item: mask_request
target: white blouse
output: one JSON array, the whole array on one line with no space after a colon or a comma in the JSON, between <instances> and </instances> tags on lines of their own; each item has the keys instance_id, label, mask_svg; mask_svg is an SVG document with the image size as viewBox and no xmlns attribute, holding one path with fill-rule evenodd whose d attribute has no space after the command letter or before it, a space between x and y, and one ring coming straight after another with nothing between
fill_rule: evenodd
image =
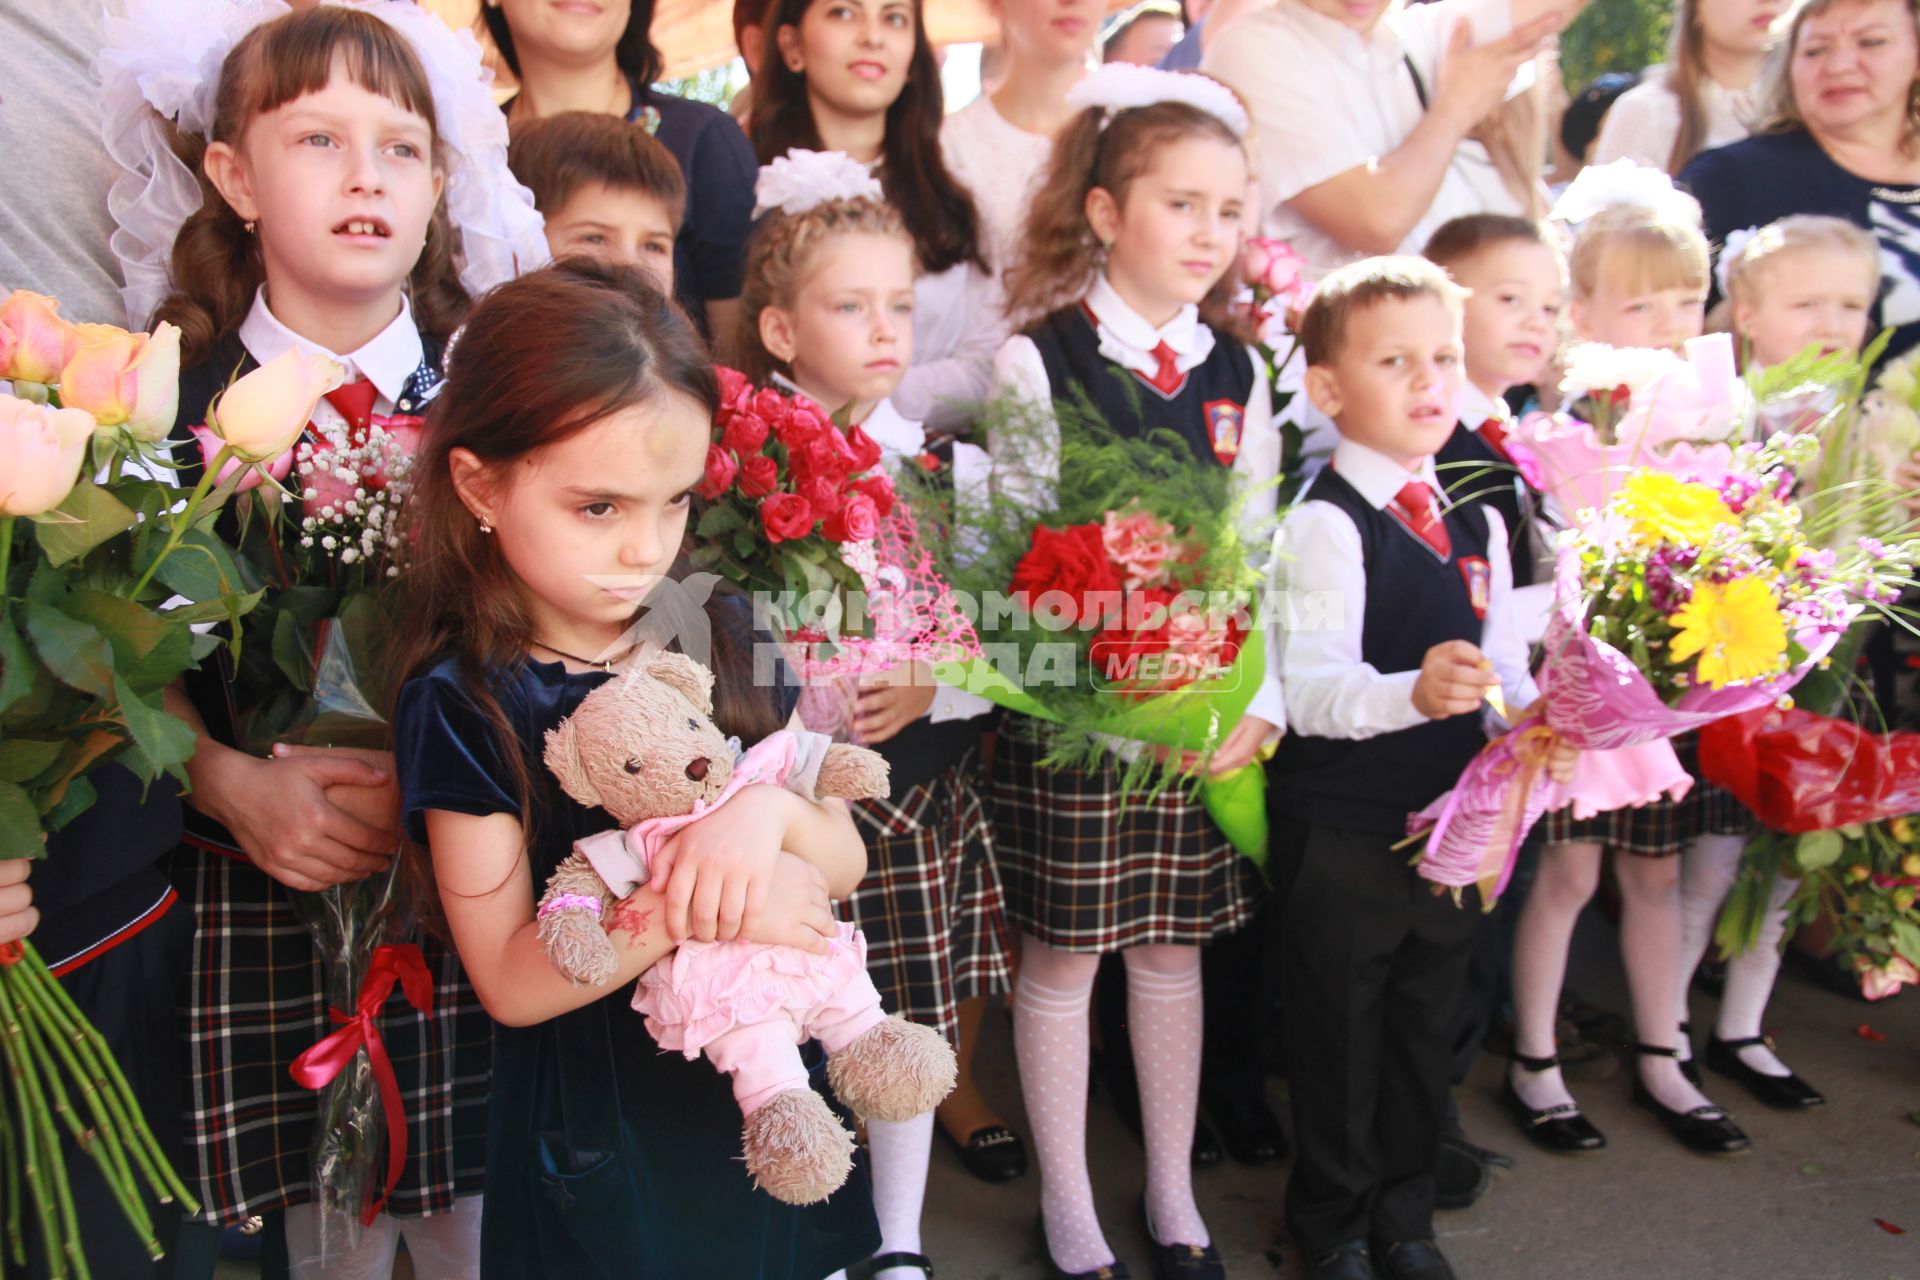
<instances>
[{"instance_id":1,"label":"white blouse","mask_svg":"<svg viewBox=\"0 0 1920 1280\"><path fill-rule=\"evenodd\" d=\"M1622 94L1608 111L1593 148L1591 163L1602 164L1625 158L1666 171L1680 128L1680 104L1663 65L1649 69L1639 84ZM1702 92L1706 129L1700 150L1714 149L1748 137L1756 110L1751 90L1729 90L1710 79L1702 79Z\"/></svg>"},{"instance_id":2,"label":"white blouse","mask_svg":"<svg viewBox=\"0 0 1920 1280\"><path fill-rule=\"evenodd\" d=\"M1052 152L1051 138L1013 126L996 110L989 95L982 93L973 103L945 118L940 130L940 143L949 171L969 188L983 223L992 273L1002 275L1017 254L1029 207Z\"/></svg>"},{"instance_id":3,"label":"white blouse","mask_svg":"<svg viewBox=\"0 0 1920 1280\"><path fill-rule=\"evenodd\" d=\"M1397 150L1426 113L1410 65L1430 97L1436 85L1441 57L1456 23L1470 20L1481 38L1495 38L1505 31L1482 30L1473 10L1485 8L1475 0L1447 0L1404 6L1385 15L1368 37L1293 0L1281 2L1235 21L1231 39L1218 39L1206 50L1202 69L1228 83L1250 107L1259 151L1257 169L1266 208L1261 221L1263 234L1286 241L1307 259L1313 278L1362 257L1290 207L1288 202L1305 190ZM1428 209L1403 240L1398 251L1417 254L1435 228L1453 217L1482 212L1518 214L1524 211L1479 142L1462 141Z\"/></svg>"}]
</instances>

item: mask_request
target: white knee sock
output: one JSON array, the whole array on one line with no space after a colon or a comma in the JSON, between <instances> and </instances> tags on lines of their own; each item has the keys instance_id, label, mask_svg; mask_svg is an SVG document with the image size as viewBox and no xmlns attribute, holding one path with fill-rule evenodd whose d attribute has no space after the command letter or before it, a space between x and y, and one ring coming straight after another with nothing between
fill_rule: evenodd
<instances>
[{"instance_id":1,"label":"white knee sock","mask_svg":"<svg viewBox=\"0 0 1920 1280\"><path fill-rule=\"evenodd\" d=\"M1055 1264L1071 1274L1113 1264L1115 1258L1102 1234L1095 1209L1086 1155L1086 1116L1090 1047L1089 1006L1099 956L1055 950L1029 935L1022 938L1021 967L1014 1019L1014 1039L1022 1087L1040 1175L1040 1199L1047 1240Z\"/></svg>"},{"instance_id":2,"label":"white knee sock","mask_svg":"<svg viewBox=\"0 0 1920 1280\"><path fill-rule=\"evenodd\" d=\"M1546 846L1516 930L1512 985L1516 1014L1515 1047L1517 1055L1537 1058L1554 1056L1558 1006L1575 922L1597 883L1601 849L1595 842L1574 842ZM1575 1104L1558 1066L1536 1073L1514 1064L1509 1075L1516 1094L1527 1107L1537 1110Z\"/></svg>"},{"instance_id":3,"label":"white knee sock","mask_svg":"<svg viewBox=\"0 0 1920 1280\"><path fill-rule=\"evenodd\" d=\"M1681 947L1678 963L1678 999L1683 1021L1687 1021L1691 977L1711 947L1715 928L1728 894L1736 878L1746 840L1742 836L1709 834L1695 838L1681 855ZM1675 1040L1685 1059L1692 1055L1685 1036Z\"/></svg>"},{"instance_id":4,"label":"white knee sock","mask_svg":"<svg viewBox=\"0 0 1920 1280\"><path fill-rule=\"evenodd\" d=\"M1797 886L1783 876L1775 884L1771 900L1753 947L1730 957L1715 1032L1721 1040L1743 1039L1763 1035L1763 1015L1781 964L1780 942L1787 926L1784 905ZM1753 1045L1736 1051L1747 1067L1768 1075L1785 1076L1793 1073L1766 1045Z\"/></svg>"},{"instance_id":5,"label":"white knee sock","mask_svg":"<svg viewBox=\"0 0 1920 1280\"><path fill-rule=\"evenodd\" d=\"M1146 945L1126 950L1130 1036L1136 1068L1146 1159L1146 1194L1148 1217L1161 1244L1207 1245L1211 1240L1193 1197L1191 1151L1197 1111L1203 1028L1201 957L1198 946Z\"/></svg>"},{"instance_id":6,"label":"white knee sock","mask_svg":"<svg viewBox=\"0 0 1920 1280\"><path fill-rule=\"evenodd\" d=\"M871 1158L874 1208L881 1232L880 1253L922 1253L921 1220L927 1181L934 1117L931 1111L900 1122L869 1119L866 1123ZM916 1266L875 1271L873 1280L919 1280L924 1275Z\"/></svg>"}]
</instances>

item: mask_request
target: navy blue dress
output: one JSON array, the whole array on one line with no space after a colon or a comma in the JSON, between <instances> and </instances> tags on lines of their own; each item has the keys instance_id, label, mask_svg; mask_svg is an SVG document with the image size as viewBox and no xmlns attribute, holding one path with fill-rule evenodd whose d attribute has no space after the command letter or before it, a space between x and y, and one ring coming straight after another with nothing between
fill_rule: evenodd
<instances>
[{"instance_id":1,"label":"navy blue dress","mask_svg":"<svg viewBox=\"0 0 1920 1280\"><path fill-rule=\"evenodd\" d=\"M754 1189L740 1159L742 1120L727 1077L706 1063L661 1052L630 1005L630 985L600 1000L535 1027L495 1026L486 1170L482 1276L644 1277L648 1280L708 1280L719 1277L819 1280L873 1253L879 1242L864 1162L831 1200L804 1209L788 1206ZM466 693L466 682L451 658L404 686L396 719L396 749L407 832L424 844L427 809L481 815L522 810L496 739ZM612 826L609 815L568 799L541 763L544 736L609 675L531 661L496 679L495 690L530 772L534 808L529 855L535 889L543 885L576 838ZM825 1088L816 1050L815 1087Z\"/></svg>"}]
</instances>

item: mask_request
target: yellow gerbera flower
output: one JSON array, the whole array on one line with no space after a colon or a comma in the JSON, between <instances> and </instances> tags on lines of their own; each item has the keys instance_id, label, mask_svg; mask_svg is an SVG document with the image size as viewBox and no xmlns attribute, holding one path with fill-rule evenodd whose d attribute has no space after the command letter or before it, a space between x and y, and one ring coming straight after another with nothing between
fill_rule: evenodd
<instances>
[{"instance_id":1,"label":"yellow gerbera flower","mask_svg":"<svg viewBox=\"0 0 1920 1280\"><path fill-rule=\"evenodd\" d=\"M1623 484L1619 496L1620 510L1630 522L1636 536L1649 543L1668 541L1688 545L1705 543L1717 526L1738 522L1715 488L1705 484L1683 481L1665 472L1642 470L1631 475Z\"/></svg>"},{"instance_id":2,"label":"yellow gerbera flower","mask_svg":"<svg viewBox=\"0 0 1920 1280\"><path fill-rule=\"evenodd\" d=\"M1725 584L1703 583L1695 587L1691 599L1668 619L1678 632L1668 644L1669 655L1678 663L1697 656L1697 679L1712 689L1778 672L1788 643L1786 624L1767 585L1754 579L1737 579Z\"/></svg>"}]
</instances>

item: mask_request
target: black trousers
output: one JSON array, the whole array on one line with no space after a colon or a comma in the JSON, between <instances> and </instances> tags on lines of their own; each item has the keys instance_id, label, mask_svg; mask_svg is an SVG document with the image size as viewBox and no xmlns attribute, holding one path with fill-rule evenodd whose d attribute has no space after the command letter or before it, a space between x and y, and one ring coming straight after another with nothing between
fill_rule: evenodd
<instances>
[{"instance_id":1,"label":"black trousers","mask_svg":"<svg viewBox=\"0 0 1920 1280\"><path fill-rule=\"evenodd\" d=\"M189 1183L193 1175L183 1156L179 1137L182 1102L179 1044L174 1014L177 982L186 969L193 934L193 912L178 901L165 915L131 938L59 980L106 1041L121 1068L160 1147ZM91 1156L80 1151L62 1129L62 1152L89 1270L97 1278L170 1277L181 1217L179 1204L159 1204L150 1193L145 1196L157 1239L169 1257L157 1262L148 1257ZM27 1256L26 1277L50 1274L36 1217L23 1206ZM0 1264L0 1274L16 1275L12 1268Z\"/></svg>"},{"instance_id":2,"label":"black trousers","mask_svg":"<svg viewBox=\"0 0 1920 1280\"><path fill-rule=\"evenodd\" d=\"M1461 906L1417 876L1391 836L1309 825L1276 817L1273 835L1281 905L1278 923L1281 989L1297 1158L1286 1190L1286 1218L1294 1242L1308 1255L1369 1236L1384 1242L1431 1239L1435 1160L1447 1113L1451 1048L1457 999L1481 920L1477 895L1470 890Z\"/></svg>"}]
</instances>

